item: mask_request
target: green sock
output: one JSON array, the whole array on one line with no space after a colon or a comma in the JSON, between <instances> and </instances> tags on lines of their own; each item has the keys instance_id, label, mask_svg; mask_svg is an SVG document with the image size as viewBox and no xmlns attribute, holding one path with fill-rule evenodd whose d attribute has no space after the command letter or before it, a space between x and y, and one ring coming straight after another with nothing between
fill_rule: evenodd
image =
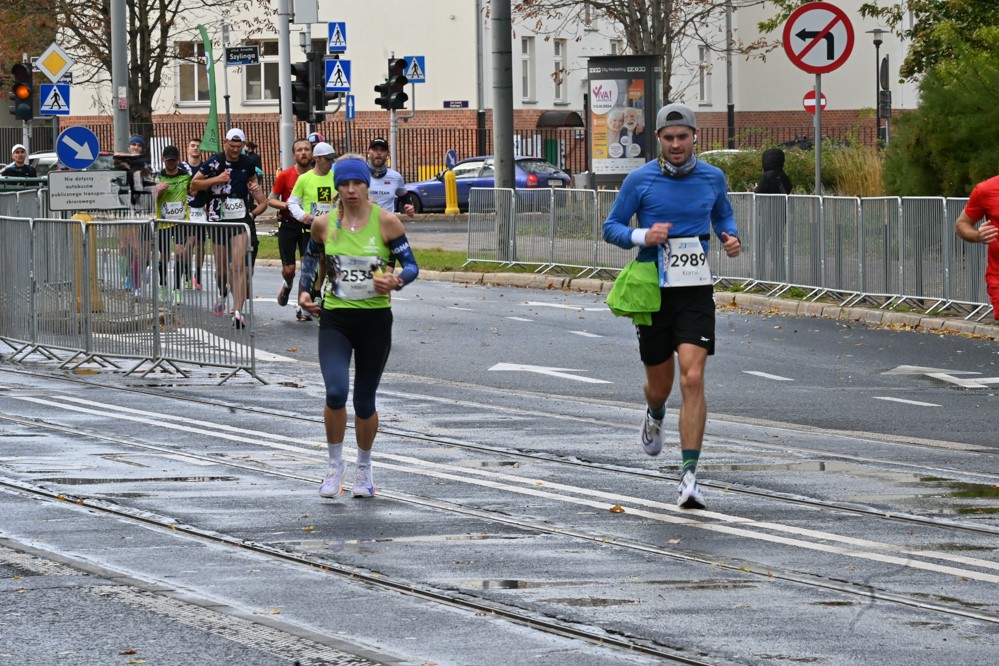
<instances>
[{"instance_id":1,"label":"green sock","mask_svg":"<svg viewBox=\"0 0 999 666\"><path fill-rule=\"evenodd\" d=\"M656 409L648 407L648 413L650 417L660 422L665 417L666 411L665 404Z\"/></svg>"},{"instance_id":2,"label":"green sock","mask_svg":"<svg viewBox=\"0 0 999 666\"><path fill-rule=\"evenodd\" d=\"M681 451L682 459L682 463L681 476L688 471L695 473L700 451L691 449L684 449Z\"/></svg>"}]
</instances>

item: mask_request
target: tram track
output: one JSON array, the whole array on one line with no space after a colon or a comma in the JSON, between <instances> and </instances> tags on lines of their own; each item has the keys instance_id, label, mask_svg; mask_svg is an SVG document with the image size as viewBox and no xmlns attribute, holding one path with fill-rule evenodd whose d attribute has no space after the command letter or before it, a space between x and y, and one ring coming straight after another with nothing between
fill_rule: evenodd
<instances>
[{"instance_id":1,"label":"tram track","mask_svg":"<svg viewBox=\"0 0 999 666\"><path fill-rule=\"evenodd\" d=\"M933 527L953 531L999 537L999 527L973 524L900 512L887 512L876 508L844 502L834 502L768 490L764 491L706 480L699 480L700 485L729 493L823 510L831 510L893 522ZM628 468L591 461L572 459L542 453L503 448L445 437L436 437L381 425L378 432L408 441L458 448L464 450L614 474L627 478L677 481L674 477L652 470ZM321 428L323 423L322 418L291 414L285 411L196 398L167 391L125 386L110 386L76 378L4 368L5 371L73 383L92 387L173 400L226 410L231 413L240 412L315 424ZM919 473L948 474L955 476L969 476L993 483L999 482L999 474L940 467L927 467L923 465L872 458L861 458L822 451L805 451L853 463L863 463L899 469L912 469ZM787 448L770 446L754 440L726 437L721 440L727 444L737 446L751 446L776 450ZM632 426L609 421L596 421L592 418L558 415L564 418L615 427L628 428ZM490 407L484 404L478 408Z\"/></svg>"},{"instance_id":2,"label":"tram track","mask_svg":"<svg viewBox=\"0 0 999 666\"><path fill-rule=\"evenodd\" d=\"M410 494L381 490L379 496L391 500L444 512L464 515L534 533L561 536L603 546L610 546L738 573L791 583L813 589L831 591L862 597L871 602L886 602L941 614L999 624L999 616L966 608L937 603L880 589L868 584L856 583L808 573L776 570L772 567L737 561L728 562L611 535L591 533L584 530L551 524L542 520L530 520L488 510ZM132 438L106 434L38 419L0 415L0 419L30 428L41 428L75 436L91 438L128 447L227 467L316 485L317 479L310 476L278 469L261 462L240 462L141 441ZM0 486L45 497L50 500L71 502L113 515L124 516L175 531L182 522L173 518L156 515L113 502L105 498L72 495L15 479L0 477ZM184 526L181 532L313 567L357 578L356 570L303 554L289 552L271 545L248 542L243 538L204 530L193 526ZM480 612L493 613L519 623L545 630L549 623L560 624L549 619L535 625L534 615L518 616L518 612L509 608L493 608L489 602L479 601L465 605L468 594L463 592L460 599L413 583L383 585L383 578L365 576L361 579L385 588L404 592L411 588L416 595ZM608 643L604 635L569 626L560 628L557 633L672 660L677 657L671 653L647 652L647 648L618 638L619 643ZM679 663L706 663L699 661L682 661L687 657L681 655ZM304 448L301 453L312 453ZM642 511L629 511L641 515Z\"/></svg>"}]
</instances>

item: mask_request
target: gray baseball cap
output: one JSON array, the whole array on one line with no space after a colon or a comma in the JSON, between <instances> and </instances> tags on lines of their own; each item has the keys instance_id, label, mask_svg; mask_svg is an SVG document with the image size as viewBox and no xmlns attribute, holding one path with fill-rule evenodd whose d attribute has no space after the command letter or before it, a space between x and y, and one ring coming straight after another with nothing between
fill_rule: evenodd
<instances>
[{"instance_id":1,"label":"gray baseball cap","mask_svg":"<svg viewBox=\"0 0 999 666\"><path fill-rule=\"evenodd\" d=\"M686 105L679 103L671 103L661 108L658 112L656 118L656 132L665 127L674 126L686 126L695 129L697 128L695 116L694 112Z\"/></svg>"}]
</instances>

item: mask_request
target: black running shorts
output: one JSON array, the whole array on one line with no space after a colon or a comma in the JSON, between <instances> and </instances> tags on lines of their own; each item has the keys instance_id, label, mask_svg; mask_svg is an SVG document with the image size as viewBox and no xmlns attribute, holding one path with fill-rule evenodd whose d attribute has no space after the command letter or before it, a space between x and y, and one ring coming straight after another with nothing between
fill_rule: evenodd
<instances>
[{"instance_id":1,"label":"black running shorts","mask_svg":"<svg viewBox=\"0 0 999 666\"><path fill-rule=\"evenodd\" d=\"M652 324L648 326L636 325L641 361L648 366L660 365L670 359L678 345L684 343L693 344L707 349L709 355L714 355L715 331L715 309L712 284L704 286L661 288L662 302L660 310L652 314Z\"/></svg>"},{"instance_id":2,"label":"black running shorts","mask_svg":"<svg viewBox=\"0 0 999 666\"><path fill-rule=\"evenodd\" d=\"M310 236L310 229L282 224L279 228L277 234L280 259L283 266L293 266L297 264L296 251L299 256L304 256Z\"/></svg>"}]
</instances>

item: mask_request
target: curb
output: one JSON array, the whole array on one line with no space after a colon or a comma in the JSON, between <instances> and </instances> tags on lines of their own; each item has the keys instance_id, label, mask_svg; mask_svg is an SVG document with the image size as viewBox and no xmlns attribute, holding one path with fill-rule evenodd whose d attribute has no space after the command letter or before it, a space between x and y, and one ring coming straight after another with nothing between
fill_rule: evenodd
<instances>
[{"instance_id":1,"label":"curb","mask_svg":"<svg viewBox=\"0 0 999 666\"><path fill-rule=\"evenodd\" d=\"M936 334L953 333L999 340L999 322L978 322L952 317L945 317L861 307L843 307L830 303L807 302L748 293L720 291L715 293L715 300L718 305L735 307L751 312L771 313L791 316L812 317L860 322L873 325L896 326ZM577 278L532 274L421 271L420 277L427 280L495 286L511 286L549 290L575 291L607 294L614 282L589 278Z\"/></svg>"}]
</instances>

